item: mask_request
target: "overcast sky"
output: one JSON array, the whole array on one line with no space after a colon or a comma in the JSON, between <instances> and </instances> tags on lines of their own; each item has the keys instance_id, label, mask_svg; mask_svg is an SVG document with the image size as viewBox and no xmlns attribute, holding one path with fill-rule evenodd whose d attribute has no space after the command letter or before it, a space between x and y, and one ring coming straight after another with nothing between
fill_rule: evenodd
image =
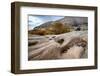
<instances>
[{"instance_id":1,"label":"overcast sky","mask_svg":"<svg viewBox=\"0 0 100 76\"><path fill-rule=\"evenodd\" d=\"M32 16L28 16L28 24L29 30L33 29L33 28L42 24L49 21L54 21L64 18L63 16L50 16L38 15L30 15Z\"/></svg>"}]
</instances>

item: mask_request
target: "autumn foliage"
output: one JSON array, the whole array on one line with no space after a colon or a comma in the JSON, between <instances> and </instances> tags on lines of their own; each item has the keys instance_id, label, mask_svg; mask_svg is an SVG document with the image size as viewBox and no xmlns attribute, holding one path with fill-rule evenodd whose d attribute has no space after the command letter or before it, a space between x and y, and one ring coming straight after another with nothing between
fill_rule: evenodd
<instances>
[{"instance_id":1,"label":"autumn foliage","mask_svg":"<svg viewBox=\"0 0 100 76\"><path fill-rule=\"evenodd\" d=\"M49 27L43 28L39 28L34 30L34 29L28 32L31 34L42 35L47 35L56 34L60 34L68 32L70 32L70 27L66 26L63 24L59 22L56 22L52 23Z\"/></svg>"}]
</instances>

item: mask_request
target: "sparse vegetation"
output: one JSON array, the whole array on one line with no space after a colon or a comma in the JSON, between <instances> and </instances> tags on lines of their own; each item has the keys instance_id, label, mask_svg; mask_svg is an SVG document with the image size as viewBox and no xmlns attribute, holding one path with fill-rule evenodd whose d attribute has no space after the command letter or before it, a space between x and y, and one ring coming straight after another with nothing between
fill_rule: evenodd
<instances>
[{"instance_id":1,"label":"sparse vegetation","mask_svg":"<svg viewBox=\"0 0 100 76\"><path fill-rule=\"evenodd\" d=\"M51 27L43 28L39 28L34 30L34 29L30 31L29 32L29 33L39 35L52 35L56 34L54 35L59 34L70 32L70 27L66 26L65 26L60 22L54 22L49 26Z\"/></svg>"},{"instance_id":2,"label":"sparse vegetation","mask_svg":"<svg viewBox=\"0 0 100 76\"><path fill-rule=\"evenodd\" d=\"M61 44L64 42L64 39L59 39L57 42Z\"/></svg>"},{"instance_id":3,"label":"sparse vegetation","mask_svg":"<svg viewBox=\"0 0 100 76\"><path fill-rule=\"evenodd\" d=\"M39 42L35 41L34 42L28 43L28 47L29 46L35 45Z\"/></svg>"}]
</instances>

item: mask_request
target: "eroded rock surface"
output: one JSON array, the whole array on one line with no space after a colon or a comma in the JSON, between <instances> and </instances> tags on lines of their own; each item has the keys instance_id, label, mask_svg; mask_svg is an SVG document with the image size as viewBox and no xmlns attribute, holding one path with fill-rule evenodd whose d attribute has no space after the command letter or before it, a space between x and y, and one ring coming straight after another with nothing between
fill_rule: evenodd
<instances>
[{"instance_id":1,"label":"eroded rock surface","mask_svg":"<svg viewBox=\"0 0 100 76\"><path fill-rule=\"evenodd\" d=\"M75 31L67 33L57 35L53 35L37 36L29 36L29 45L30 43L32 44L32 42L36 42L35 44L29 46L28 49L28 57L29 55L28 59L31 60L41 60L56 59L72 59L83 58L87 58L87 52L88 38L87 31Z\"/></svg>"}]
</instances>

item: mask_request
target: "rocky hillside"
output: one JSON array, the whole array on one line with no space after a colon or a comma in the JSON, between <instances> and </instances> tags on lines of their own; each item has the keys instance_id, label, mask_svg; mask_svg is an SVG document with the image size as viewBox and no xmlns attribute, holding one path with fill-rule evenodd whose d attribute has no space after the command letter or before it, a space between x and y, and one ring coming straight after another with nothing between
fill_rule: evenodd
<instances>
[{"instance_id":1,"label":"rocky hillside","mask_svg":"<svg viewBox=\"0 0 100 76\"><path fill-rule=\"evenodd\" d=\"M86 17L65 17L61 19L56 21L50 21L40 25L40 26L35 27L33 30L29 30L29 34L45 35L48 35L51 34L49 35L54 34L60 34L69 32L74 31L78 31L87 30L88 28L88 26L87 21L88 21Z\"/></svg>"},{"instance_id":2,"label":"rocky hillside","mask_svg":"<svg viewBox=\"0 0 100 76\"><path fill-rule=\"evenodd\" d=\"M75 26L78 26L83 24L87 24L87 20L88 21L86 17L64 17L63 19L57 20L60 22L66 25L67 24Z\"/></svg>"},{"instance_id":3,"label":"rocky hillside","mask_svg":"<svg viewBox=\"0 0 100 76\"><path fill-rule=\"evenodd\" d=\"M45 28L49 27L55 22L59 22L66 26L69 26L67 25L72 26L78 26L83 24L87 24L87 20L88 21L86 17L67 17L69 16L65 17L56 21L50 21L40 25L40 26L35 27L35 29L40 28Z\"/></svg>"},{"instance_id":4,"label":"rocky hillside","mask_svg":"<svg viewBox=\"0 0 100 76\"><path fill-rule=\"evenodd\" d=\"M52 26L53 21L49 21L49 22L44 23L39 26L35 27L34 29L46 28L50 27L51 24Z\"/></svg>"}]
</instances>

